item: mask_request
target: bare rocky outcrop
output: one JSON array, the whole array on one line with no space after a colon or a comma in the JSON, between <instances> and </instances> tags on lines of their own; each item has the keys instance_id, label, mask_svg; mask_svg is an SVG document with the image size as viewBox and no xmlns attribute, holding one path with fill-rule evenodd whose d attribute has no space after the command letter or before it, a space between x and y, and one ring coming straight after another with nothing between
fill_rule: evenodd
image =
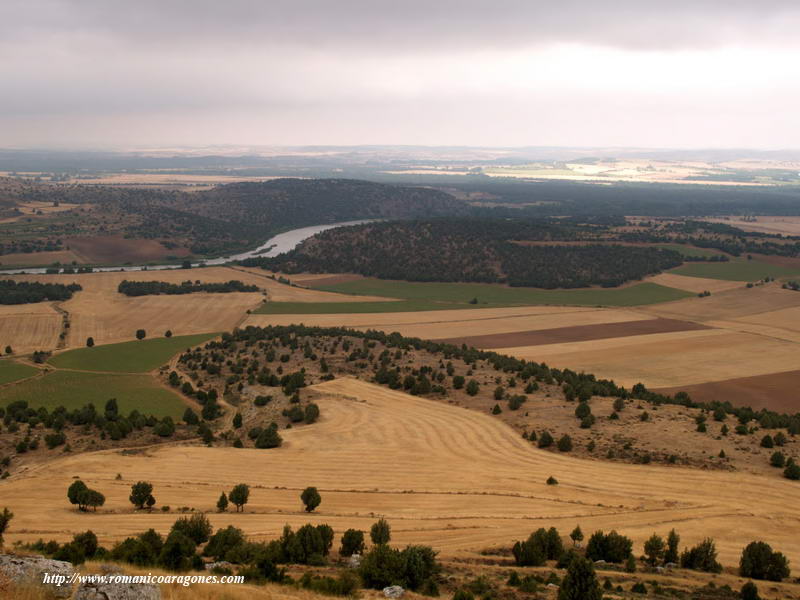
<instances>
[{"instance_id":1,"label":"bare rocky outcrop","mask_svg":"<svg viewBox=\"0 0 800 600\"><path fill-rule=\"evenodd\" d=\"M400 586L394 585L386 587L382 590L384 597L391 599L396 599L401 598L404 594L405 590Z\"/></svg>"},{"instance_id":2,"label":"bare rocky outcrop","mask_svg":"<svg viewBox=\"0 0 800 600\"><path fill-rule=\"evenodd\" d=\"M88 582L82 584L75 593L74 600L161 600L160 588L155 584L141 583L92 583Z\"/></svg>"},{"instance_id":3,"label":"bare rocky outcrop","mask_svg":"<svg viewBox=\"0 0 800 600\"><path fill-rule=\"evenodd\" d=\"M49 559L39 556L25 556L5 554L0 554L0 573L13 583L25 585L36 584L41 585L47 589L57 598L69 598L72 590L72 579L74 572L73 565L68 562ZM48 575L49 582L45 583L45 575Z\"/></svg>"}]
</instances>

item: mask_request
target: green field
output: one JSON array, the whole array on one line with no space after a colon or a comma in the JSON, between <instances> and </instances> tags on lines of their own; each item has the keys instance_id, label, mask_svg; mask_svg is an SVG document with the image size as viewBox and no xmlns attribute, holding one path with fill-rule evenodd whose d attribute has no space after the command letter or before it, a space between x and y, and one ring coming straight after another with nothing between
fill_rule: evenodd
<instances>
[{"instance_id":1,"label":"green field","mask_svg":"<svg viewBox=\"0 0 800 600\"><path fill-rule=\"evenodd\" d=\"M0 389L0 407L14 401L25 400L33 407L44 406L49 410L62 405L71 410L92 403L101 410L109 398L116 398L121 412L126 414L135 409L146 415L152 414L159 417L168 416L179 419L186 407L177 395L158 385L153 378L148 375L106 374L62 371L53 371L43 377L33 379L14 386Z\"/></svg>"},{"instance_id":2,"label":"green field","mask_svg":"<svg viewBox=\"0 0 800 600\"><path fill-rule=\"evenodd\" d=\"M49 362L57 368L82 370L127 373L142 373L150 371L168 362L171 357L187 348L200 344L218 335L214 333L166 338L157 338L71 350L52 357Z\"/></svg>"},{"instance_id":3,"label":"green field","mask_svg":"<svg viewBox=\"0 0 800 600\"><path fill-rule=\"evenodd\" d=\"M36 368L5 359L0 361L0 385L33 376L39 371Z\"/></svg>"},{"instance_id":4,"label":"green field","mask_svg":"<svg viewBox=\"0 0 800 600\"><path fill-rule=\"evenodd\" d=\"M800 275L800 270L773 265L754 260L737 259L722 263L690 263L673 270L670 272L681 275L730 281L754 282L769 276L777 278L796 276Z\"/></svg>"},{"instance_id":5,"label":"green field","mask_svg":"<svg viewBox=\"0 0 800 600\"><path fill-rule=\"evenodd\" d=\"M368 278L328 286L320 289L341 293L359 295L369 295L398 298L409 301L426 302L428 307L407 310L425 310L451 308L472 308L530 305L632 306L650 304L680 299L694 295L687 292L651 283L641 283L622 288L599 288L568 290L545 290L533 288L514 288L491 284L455 283L424 283L381 280ZM387 306L377 306L373 311L388 312L394 310ZM358 303L352 303L352 312L371 312L359 308ZM327 312L344 312L341 310L319 308ZM473 298L477 299L478 305L467 304ZM376 305L390 303L366 303ZM264 308L269 311L268 304Z\"/></svg>"},{"instance_id":6,"label":"green field","mask_svg":"<svg viewBox=\"0 0 800 600\"><path fill-rule=\"evenodd\" d=\"M410 312L440 310L459 308L487 308L487 304L457 304L450 302L445 303L427 300L403 300L387 302L320 302L316 303L302 302L266 302L258 309L253 314L330 314L363 313ZM498 307L498 304L492 304L493 307Z\"/></svg>"},{"instance_id":7,"label":"green field","mask_svg":"<svg viewBox=\"0 0 800 600\"><path fill-rule=\"evenodd\" d=\"M683 244L656 244L655 246L659 248L675 251L684 256L693 256L710 257L724 255L724 253L719 250L699 248Z\"/></svg>"}]
</instances>

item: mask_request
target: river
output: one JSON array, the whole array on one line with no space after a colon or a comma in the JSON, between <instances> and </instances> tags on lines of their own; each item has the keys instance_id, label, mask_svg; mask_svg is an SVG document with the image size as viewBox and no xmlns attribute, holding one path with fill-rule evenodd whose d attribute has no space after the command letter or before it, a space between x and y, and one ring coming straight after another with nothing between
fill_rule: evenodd
<instances>
[{"instance_id":1,"label":"river","mask_svg":"<svg viewBox=\"0 0 800 600\"><path fill-rule=\"evenodd\" d=\"M192 267L221 265L257 256L273 257L291 250L304 240L320 232L333 228L370 222L372 220L356 220L329 224L308 226L279 234L269 239L263 244L252 250L243 253L200 261L192 263ZM131 265L107 267L94 267L93 272L133 271L180 269L183 265L177 264L164 264L162 265ZM30 268L0 270L0 274L45 274L47 267L34 267Z\"/></svg>"}]
</instances>

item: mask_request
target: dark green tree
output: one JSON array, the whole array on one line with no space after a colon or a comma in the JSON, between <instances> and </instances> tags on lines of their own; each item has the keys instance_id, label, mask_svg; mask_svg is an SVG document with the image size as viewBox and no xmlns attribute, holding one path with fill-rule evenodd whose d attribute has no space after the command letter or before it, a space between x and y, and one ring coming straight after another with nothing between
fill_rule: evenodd
<instances>
[{"instance_id":1,"label":"dark green tree","mask_svg":"<svg viewBox=\"0 0 800 600\"><path fill-rule=\"evenodd\" d=\"M243 483L240 483L235 486L228 495L228 500L236 506L236 512L242 512L244 505L248 502L249 498L250 489L248 485Z\"/></svg>"},{"instance_id":2,"label":"dark green tree","mask_svg":"<svg viewBox=\"0 0 800 600\"><path fill-rule=\"evenodd\" d=\"M343 556L350 556L354 554L363 554L365 547L365 540L363 531L352 529L348 529L343 534L341 542L340 555Z\"/></svg>"},{"instance_id":3,"label":"dark green tree","mask_svg":"<svg viewBox=\"0 0 800 600\"><path fill-rule=\"evenodd\" d=\"M649 563L654 566L658 564L663 560L666 550L665 542L661 537L654 533L644 544L644 552Z\"/></svg>"},{"instance_id":4,"label":"dark green tree","mask_svg":"<svg viewBox=\"0 0 800 600\"><path fill-rule=\"evenodd\" d=\"M304 505L305 512L312 512L321 504L321 497L316 487L306 487L301 494L301 500Z\"/></svg>"},{"instance_id":5,"label":"dark green tree","mask_svg":"<svg viewBox=\"0 0 800 600\"><path fill-rule=\"evenodd\" d=\"M741 589L740 594L740 600L761 600L758 590L757 586L752 582L746 582Z\"/></svg>"},{"instance_id":6,"label":"dark green tree","mask_svg":"<svg viewBox=\"0 0 800 600\"><path fill-rule=\"evenodd\" d=\"M216 505L218 512L226 512L229 502L227 496L223 490L218 500Z\"/></svg>"},{"instance_id":7,"label":"dark green tree","mask_svg":"<svg viewBox=\"0 0 800 600\"><path fill-rule=\"evenodd\" d=\"M129 500L135 507L137 509L143 509L149 497L152 495L153 487L151 483L143 481L140 481L132 485Z\"/></svg>"},{"instance_id":8,"label":"dark green tree","mask_svg":"<svg viewBox=\"0 0 800 600\"><path fill-rule=\"evenodd\" d=\"M14 515L6 506L0 514L0 550L3 546L3 537L7 530Z\"/></svg>"},{"instance_id":9,"label":"dark green tree","mask_svg":"<svg viewBox=\"0 0 800 600\"><path fill-rule=\"evenodd\" d=\"M596 576L592 562L577 555L573 557L568 567L558 592L558 600L602 600L603 594L599 583Z\"/></svg>"},{"instance_id":10,"label":"dark green tree","mask_svg":"<svg viewBox=\"0 0 800 600\"><path fill-rule=\"evenodd\" d=\"M774 581L780 581L785 578L789 577L790 572L787 558L781 552L774 552L769 544L759 541L754 541L747 545L742 552L739 570L740 576L755 579L760 579Z\"/></svg>"},{"instance_id":11,"label":"dark green tree","mask_svg":"<svg viewBox=\"0 0 800 600\"><path fill-rule=\"evenodd\" d=\"M146 336L146 331L143 329L138 329L135 334L137 340L141 340L145 338Z\"/></svg>"},{"instance_id":12,"label":"dark green tree","mask_svg":"<svg viewBox=\"0 0 800 600\"><path fill-rule=\"evenodd\" d=\"M391 528L389 524L385 519L381 518L376 523L372 525L370 532L370 537L374 545L383 545L388 544L391 539Z\"/></svg>"},{"instance_id":13,"label":"dark green tree","mask_svg":"<svg viewBox=\"0 0 800 600\"><path fill-rule=\"evenodd\" d=\"M664 562L677 564L679 560L679 555L678 550L680 541L680 537L675 529L671 529L667 538L667 547L664 556Z\"/></svg>"}]
</instances>

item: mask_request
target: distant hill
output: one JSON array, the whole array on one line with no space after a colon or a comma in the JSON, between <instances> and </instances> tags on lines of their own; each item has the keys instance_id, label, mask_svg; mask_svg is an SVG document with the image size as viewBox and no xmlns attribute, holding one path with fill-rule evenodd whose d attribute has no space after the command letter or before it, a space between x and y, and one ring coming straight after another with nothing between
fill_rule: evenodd
<instances>
[{"instance_id":1,"label":"distant hill","mask_svg":"<svg viewBox=\"0 0 800 600\"><path fill-rule=\"evenodd\" d=\"M80 218L72 218L64 231L59 231L57 223L46 230L49 238L120 235L131 238L160 240L167 247L186 246L196 255L217 255L251 248L278 232L299 227L360 219L393 219L465 214L469 209L467 205L444 192L428 188L393 185L346 179L277 179L265 182L221 185L210 190L195 192L71 184L53 185L8 179L0 181L0 207L12 213L15 203L35 201L81 204Z\"/></svg>"},{"instance_id":2,"label":"distant hill","mask_svg":"<svg viewBox=\"0 0 800 600\"><path fill-rule=\"evenodd\" d=\"M681 264L682 258L677 252L650 247L639 247L593 242L582 243L581 239L591 239L591 227L538 220L516 220L461 218L446 218L438 220L381 222L328 230L310 238L292 251L274 258L261 257L247 260L243 264L287 273L308 272L355 273L379 278L418 281L503 283L511 285L547 288L575 288L595 285L614 287ZM537 245L523 245L521 241L535 241Z\"/></svg>"}]
</instances>

